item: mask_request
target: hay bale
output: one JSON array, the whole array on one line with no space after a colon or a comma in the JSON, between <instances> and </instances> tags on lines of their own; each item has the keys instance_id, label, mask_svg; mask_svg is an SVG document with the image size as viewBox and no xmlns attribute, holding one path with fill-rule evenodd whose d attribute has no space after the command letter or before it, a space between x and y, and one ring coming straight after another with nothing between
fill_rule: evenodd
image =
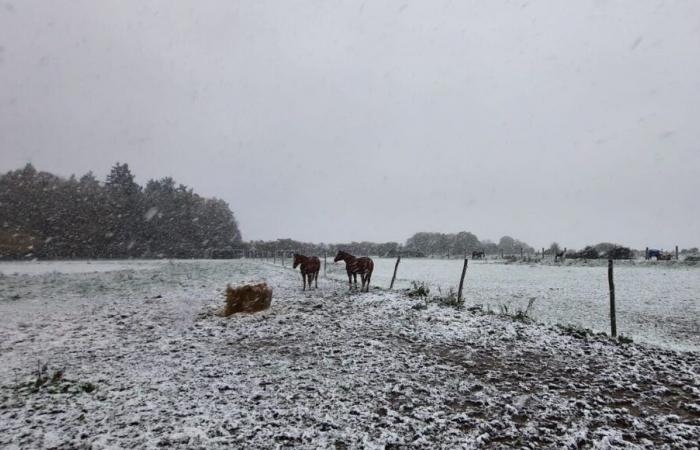
<instances>
[{"instance_id":1,"label":"hay bale","mask_svg":"<svg viewBox=\"0 0 700 450\"><path fill-rule=\"evenodd\" d=\"M260 311L270 308L272 297L272 289L265 283L259 283L257 284L247 284L234 287L228 285L226 291L226 304L222 312L223 317L229 316L235 313L251 313Z\"/></svg>"}]
</instances>

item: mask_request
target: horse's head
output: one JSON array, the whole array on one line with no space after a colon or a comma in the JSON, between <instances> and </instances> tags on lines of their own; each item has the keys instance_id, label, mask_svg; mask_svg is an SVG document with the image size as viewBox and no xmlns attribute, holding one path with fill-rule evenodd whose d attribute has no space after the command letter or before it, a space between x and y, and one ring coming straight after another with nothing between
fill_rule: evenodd
<instances>
[{"instance_id":1,"label":"horse's head","mask_svg":"<svg viewBox=\"0 0 700 450\"><path fill-rule=\"evenodd\" d=\"M293 268L296 268L298 265L302 263L304 259L303 255L297 254L296 253L292 256L294 257L293 262Z\"/></svg>"},{"instance_id":2,"label":"horse's head","mask_svg":"<svg viewBox=\"0 0 700 450\"><path fill-rule=\"evenodd\" d=\"M340 249L337 253L337 254L334 259L334 262L339 262L337 261L345 260L349 255L349 254L341 250Z\"/></svg>"}]
</instances>

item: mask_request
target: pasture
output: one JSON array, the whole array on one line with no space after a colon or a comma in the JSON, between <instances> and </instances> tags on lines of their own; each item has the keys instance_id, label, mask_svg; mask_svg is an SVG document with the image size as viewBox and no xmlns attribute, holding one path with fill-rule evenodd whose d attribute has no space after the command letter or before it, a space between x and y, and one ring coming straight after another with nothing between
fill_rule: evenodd
<instances>
[{"instance_id":1,"label":"pasture","mask_svg":"<svg viewBox=\"0 0 700 450\"><path fill-rule=\"evenodd\" d=\"M697 352L681 352L637 344L619 344L601 336L574 336L543 325L523 323L505 316L478 313L431 304L423 308L397 290L371 289L369 293L348 292L346 282L320 277L318 290L303 292L299 272L259 261L119 261L0 264L0 448L234 448L380 448L395 446L466 448L511 446L516 448L615 447L657 448L670 442L677 448L693 447L700 439L700 384ZM214 313L222 306L225 283L263 279L273 288L272 308L259 313L221 318ZM548 292L542 280L550 269L519 268L517 274L541 273L539 294ZM492 270L492 283L508 269L484 265L483 270ZM475 266L469 281L474 286L479 267ZM378 282L389 273L380 268ZM455 262L436 262L452 269Z\"/></svg>"},{"instance_id":2,"label":"pasture","mask_svg":"<svg viewBox=\"0 0 700 450\"><path fill-rule=\"evenodd\" d=\"M607 271L605 266L526 264L505 264L470 260L464 287L466 306L480 304L499 313L505 307L511 312L526 308L530 299L535 299L530 316L536 320L551 324L574 325L598 331L609 332ZM669 264L632 264L618 263L615 267L615 274L618 332L640 341L681 350L700 350L700 267L684 266ZM412 281L425 281L433 291L457 286L463 263L462 259L417 259L405 258L400 262L395 288L409 288ZM376 258L373 285L389 287L396 259ZM339 280L346 279L343 264L333 265L329 258L328 275Z\"/></svg>"}]
</instances>

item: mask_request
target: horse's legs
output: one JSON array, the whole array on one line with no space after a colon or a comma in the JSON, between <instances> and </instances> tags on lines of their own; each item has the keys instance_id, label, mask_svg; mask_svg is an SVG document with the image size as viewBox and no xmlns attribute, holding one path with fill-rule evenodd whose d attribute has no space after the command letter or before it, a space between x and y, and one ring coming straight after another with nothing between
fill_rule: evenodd
<instances>
[{"instance_id":1,"label":"horse's legs","mask_svg":"<svg viewBox=\"0 0 700 450\"><path fill-rule=\"evenodd\" d=\"M347 274L349 279L349 288L351 291L352 287L352 275L349 271Z\"/></svg>"},{"instance_id":2,"label":"horse's legs","mask_svg":"<svg viewBox=\"0 0 700 450\"><path fill-rule=\"evenodd\" d=\"M315 288L318 288L318 284L317 284L319 272L318 269L315 273L314 278L315 284Z\"/></svg>"},{"instance_id":3,"label":"horse's legs","mask_svg":"<svg viewBox=\"0 0 700 450\"><path fill-rule=\"evenodd\" d=\"M303 273L302 272L302 277L303 289L305 292L306 286L306 275Z\"/></svg>"},{"instance_id":4,"label":"horse's legs","mask_svg":"<svg viewBox=\"0 0 700 450\"><path fill-rule=\"evenodd\" d=\"M366 282L367 280L366 292L370 292L369 291L370 282L372 273L371 271L367 273Z\"/></svg>"},{"instance_id":5,"label":"horse's legs","mask_svg":"<svg viewBox=\"0 0 700 450\"><path fill-rule=\"evenodd\" d=\"M354 281L354 286L356 290L357 288L357 275L355 272L353 275Z\"/></svg>"}]
</instances>

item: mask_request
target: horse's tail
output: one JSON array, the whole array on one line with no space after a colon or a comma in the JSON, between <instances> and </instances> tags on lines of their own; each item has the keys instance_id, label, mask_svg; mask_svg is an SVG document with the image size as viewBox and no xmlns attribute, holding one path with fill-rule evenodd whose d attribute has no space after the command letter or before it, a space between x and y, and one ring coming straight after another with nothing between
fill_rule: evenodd
<instances>
[{"instance_id":1,"label":"horse's tail","mask_svg":"<svg viewBox=\"0 0 700 450\"><path fill-rule=\"evenodd\" d=\"M368 258L367 270L366 283L366 291L369 292L370 283L372 274L373 273L374 265L372 258Z\"/></svg>"}]
</instances>

